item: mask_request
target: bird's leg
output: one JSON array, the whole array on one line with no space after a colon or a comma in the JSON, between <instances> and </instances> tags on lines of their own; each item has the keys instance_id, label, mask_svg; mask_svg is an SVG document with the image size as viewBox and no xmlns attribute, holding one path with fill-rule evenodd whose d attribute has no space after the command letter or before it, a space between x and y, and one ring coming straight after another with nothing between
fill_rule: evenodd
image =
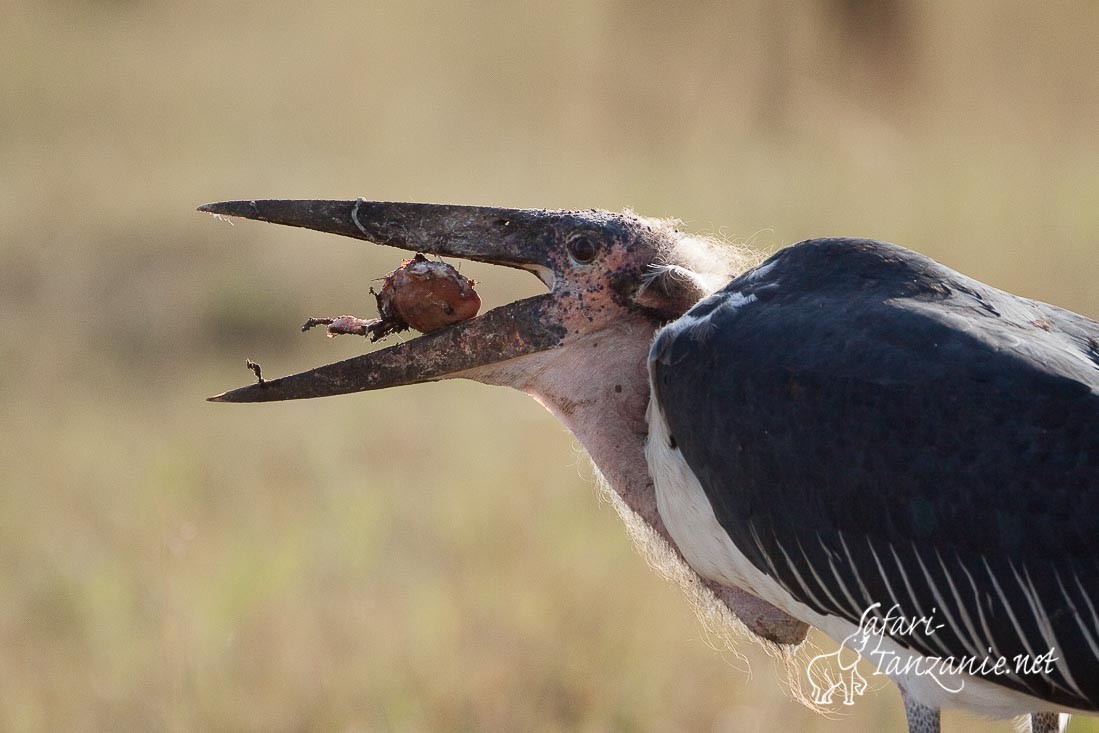
<instances>
[{"instance_id":1,"label":"bird's leg","mask_svg":"<svg viewBox=\"0 0 1099 733\"><path fill-rule=\"evenodd\" d=\"M1031 733L1061 733L1067 725L1069 716L1064 716L1064 722L1065 726L1062 726L1062 716L1057 713L1044 712L1030 714L1030 729Z\"/></svg>"},{"instance_id":2,"label":"bird's leg","mask_svg":"<svg viewBox=\"0 0 1099 733\"><path fill-rule=\"evenodd\" d=\"M900 688L902 699L904 703L908 729L908 733L940 733L940 715L939 711L920 703L910 696L904 687Z\"/></svg>"}]
</instances>

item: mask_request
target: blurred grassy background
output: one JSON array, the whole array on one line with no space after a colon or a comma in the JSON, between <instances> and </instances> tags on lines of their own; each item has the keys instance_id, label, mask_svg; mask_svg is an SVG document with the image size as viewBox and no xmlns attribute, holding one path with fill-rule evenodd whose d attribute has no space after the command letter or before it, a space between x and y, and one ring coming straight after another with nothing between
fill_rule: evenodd
<instances>
[{"instance_id":1,"label":"blurred grassy background","mask_svg":"<svg viewBox=\"0 0 1099 733\"><path fill-rule=\"evenodd\" d=\"M431 385L315 403L246 407L207 405L202 397L250 381L242 359L257 358L271 377L356 353L363 344L296 332L307 315L372 312L366 287L401 255L330 237L245 222L232 228L193 211L203 201L244 197L346 197L546 207L600 207L682 217L690 228L774 247L811 236L853 234L900 242L1008 290L1099 317L1099 6L1092 2L852 0L702 2L430 3L290 3L0 0L0 728L7 730L437 730L840 731L900 728L898 694L885 684L835 721L815 716L782 696L772 664L744 643L752 667L711 647L679 592L656 578L634 552L610 507L598 503L571 437L525 396L468 384ZM534 278L469 266L490 306L537 290ZM953 730L980 726L954 714Z\"/></svg>"}]
</instances>

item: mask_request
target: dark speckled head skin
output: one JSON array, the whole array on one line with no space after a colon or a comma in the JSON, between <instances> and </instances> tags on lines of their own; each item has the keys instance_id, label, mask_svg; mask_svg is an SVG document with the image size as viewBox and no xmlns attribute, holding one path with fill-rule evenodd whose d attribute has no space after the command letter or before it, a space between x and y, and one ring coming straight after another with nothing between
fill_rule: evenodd
<instances>
[{"instance_id":1,"label":"dark speckled head skin","mask_svg":"<svg viewBox=\"0 0 1099 733\"><path fill-rule=\"evenodd\" d=\"M602 329L626 315L644 312L657 321L679 317L693 301L654 298L654 288L644 288L660 253L670 248L676 232L656 220L598 210L563 211L350 200L251 200L206 204L199 211L307 228L362 239L407 250L479 261L531 271L551 289L548 293L500 307L479 317L389 348L301 373L232 390L209 399L220 402L262 402L329 396L444 379L466 371L564 345L582 333Z\"/></svg>"}]
</instances>

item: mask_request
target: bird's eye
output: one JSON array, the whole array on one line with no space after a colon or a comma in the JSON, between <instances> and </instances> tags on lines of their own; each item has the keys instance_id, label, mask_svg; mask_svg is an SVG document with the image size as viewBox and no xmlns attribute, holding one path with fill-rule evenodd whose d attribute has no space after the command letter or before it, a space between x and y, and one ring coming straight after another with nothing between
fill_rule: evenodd
<instances>
[{"instance_id":1,"label":"bird's eye","mask_svg":"<svg viewBox=\"0 0 1099 733\"><path fill-rule=\"evenodd\" d=\"M590 237L585 235L581 235L571 238L567 243L567 250L570 256L576 263L585 264L592 262L595 258L597 253L597 247Z\"/></svg>"}]
</instances>

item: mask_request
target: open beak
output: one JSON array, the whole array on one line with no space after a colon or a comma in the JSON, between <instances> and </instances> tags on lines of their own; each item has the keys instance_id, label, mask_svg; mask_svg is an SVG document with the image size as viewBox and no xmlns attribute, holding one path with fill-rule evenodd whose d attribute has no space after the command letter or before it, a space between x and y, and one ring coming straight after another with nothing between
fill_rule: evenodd
<instances>
[{"instance_id":1,"label":"open beak","mask_svg":"<svg viewBox=\"0 0 1099 733\"><path fill-rule=\"evenodd\" d=\"M562 227L571 226L581 214L570 212L409 203L309 200L230 201L203 205L198 210L218 215L239 217L329 232L413 251L467 259L529 270L553 289ZM516 358L560 345L567 331L552 292L499 307L480 316L380 350L290 376L256 383L208 398L216 402L266 402L336 395L439 380L485 365Z\"/></svg>"}]
</instances>

